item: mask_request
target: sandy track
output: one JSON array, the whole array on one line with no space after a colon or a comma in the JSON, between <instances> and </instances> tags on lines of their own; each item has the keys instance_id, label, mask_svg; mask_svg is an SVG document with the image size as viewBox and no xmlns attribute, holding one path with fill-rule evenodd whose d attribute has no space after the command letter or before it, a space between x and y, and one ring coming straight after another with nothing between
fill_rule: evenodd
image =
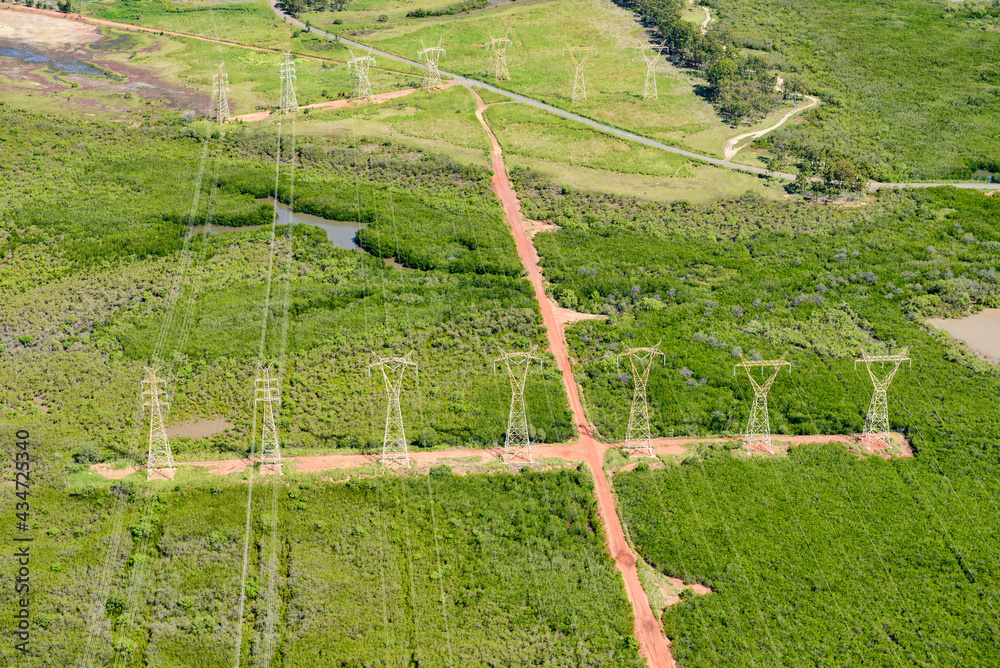
<instances>
[{"instance_id":1,"label":"sandy track","mask_svg":"<svg viewBox=\"0 0 1000 668\"><path fill-rule=\"evenodd\" d=\"M707 35L707 31L708 25L711 21L711 17L709 8L703 6L702 8L705 12L706 16L705 20L700 26L700 30L702 35ZM694 6L694 0L688 0L690 5Z\"/></svg>"},{"instance_id":2,"label":"sandy track","mask_svg":"<svg viewBox=\"0 0 1000 668\"><path fill-rule=\"evenodd\" d=\"M818 98L808 95L803 96L808 99L810 103L792 109L781 118L778 122L764 129L746 133L737 136L726 141L723 148L724 159L728 161L733 158L737 153L755 140L771 132L781 126L790 118L794 115L820 104L820 100ZM745 139L750 139L741 145L738 143Z\"/></svg>"}]
</instances>

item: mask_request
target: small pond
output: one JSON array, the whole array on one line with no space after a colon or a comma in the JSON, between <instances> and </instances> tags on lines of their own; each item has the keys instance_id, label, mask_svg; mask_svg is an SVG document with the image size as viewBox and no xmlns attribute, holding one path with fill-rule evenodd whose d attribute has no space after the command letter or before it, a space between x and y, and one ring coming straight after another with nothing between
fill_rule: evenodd
<instances>
[{"instance_id":1,"label":"small pond","mask_svg":"<svg viewBox=\"0 0 1000 668\"><path fill-rule=\"evenodd\" d=\"M970 349L994 363L1000 364L1000 309L984 309L978 313L964 318L928 318L927 323L947 332L952 336L965 342Z\"/></svg>"},{"instance_id":2,"label":"small pond","mask_svg":"<svg viewBox=\"0 0 1000 668\"><path fill-rule=\"evenodd\" d=\"M293 212L285 203L277 202L278 216L278 224L285 225L290 223L312 225L324 230L328 239L337 247L365 252L355 241L357 230L367 227L365 223L334 221L312 215L299 212ZM191 229L193 234L206 232L212 234L260 229L267 226L229 227L214 225L203 225ZM389 266L399 269L404 268L392 258L385 258L384 262ZM275 204L274 197L257 199L259 203Z\"/></svg>"},{"instance_id":3,"label":"small pond","mask_svg":"<svg viewBox=\"0 0 1000 668\"><path fill-rule=\"evenodd\" d=\"M328 239L339 248L362 250L355 242L355 237L358 230L367 227L367 224L362 223L339 221L333 221L305 213L291 211L288 205L277 201L278 217L278 223L284 225L291 223L305 224L319 227L325 231ZM256 200L262 203L275 204L274 197Z\"/></svg>"}]
</instances>

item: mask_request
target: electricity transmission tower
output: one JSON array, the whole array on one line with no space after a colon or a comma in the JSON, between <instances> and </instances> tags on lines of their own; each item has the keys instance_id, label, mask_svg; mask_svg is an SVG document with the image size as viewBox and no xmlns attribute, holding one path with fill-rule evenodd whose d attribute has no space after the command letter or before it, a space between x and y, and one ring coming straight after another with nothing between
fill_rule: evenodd
<instances>
[{"instance_id":1,"label":"electricity transmission tower","mask_svg":"<svg viewBox=\"0 0 1000 668\"><path fill-rule=\"evenodd\" d=\"M528 425L524 401L524 388L528 370L533 360L540 360L535 354L536 346L532 346L528 352L506 352L499 348L500 355L494 362L494 371L496 362L504 361L508 373L512 392L504 451L504 463L510 463L516 458L532 463Z\"/></svg>"},{"instance_id":2,"label":"electricity transmission tower","mask_svg":"<svg viewBox=\"0 0 1000 668\"><path fill-rule=\"evenodd\" d=\"M217 121L221 125L227 122L230 117L230 108L228 100L229 88L228 75L224 71L224 63L220 63L218 71L213 77L213 98L215 102L215 109Z\"/></svg>"},{"instance_id":3,"label":"electricity transmission tower","mask_svg":"<svg viewBox=\"0 0 1000 668\"><path fill-rule=\"evenodd\" d=\"M284 53L284 62L279 65L279 76L281 83L281 92L279 108L280 115L284 116L293 113L297 113L299 109L296 98L294 83L296 79L295 69L295 65L291 58L290 52Z\"/></svg>"},{"instance_id":4,"label":"electricity transmission tower","mask_svg":"<svg viewBox=\"0 0 1000 668\"><path fill-rule=\"evenodd\" d=\"M506 61L506 49L514 43L509 38L510 28L507 29L503 37L496 39L490 31L490 41L485 43L485 48L491 53L491 69L495 82L506 81L510 79L508 68Z\"/></svg>"},{"instance_id":5,"label":"electricity transmission tower","mask_svg":"<svg viewBox=\"0 0 1000 668\"><path fill-rule=\"evenodd\" d=\"M368 54L357 58L351 50L352 59L348 61L348 67L352 74L354 81L354 91L351 98L359 101L366 100L370 102L374 102L374 98L368 75L369 68L375 66L376 61L371 55L371 48L370 46Z\"/></svg>"},{"instance_id":6,"label":"electricity transmission tower","mask_svg":"<svg viewBox=\"0 0 1000 668\"><path fill-rule=\"evenodd\" d=\"M575 70L572 94L572 103L586 102L586 91L584 73L583 67L587 60L593 52L593 47L571 47L567 46L563 52L564 56L568 50L575 66Z\"/></svg>"},{"instance_id":7,"label":"electricity transmission tower","mask_svg":"<svg viewBox=\"0 0 1000 668\"><path fill-rule=\"evenodd\" d=\"M858 362L863 362L866 366L874 386L873 395L866 419L862 440L862 445L870 452L889 448L891 442L887 403L887 389L897 371L903 362L912 362L908 356L908 347L904 347L898 355L888 355L870 356L862 348L862 357L855 360L855 369ZM890 371L880 380L872 368L872 363L881 363L883 369L887 361L893 365Z\"/></svg>"},{"instance_id":8,"label":"electricity transmission tower","mask_svg":"<svg viewBox=\"0 0 1000 668\"><path fill-rule=\"evenodd\" d=\"M623 356L627 356L631 367L634 390L624 449L630 452L645 452L648 456L653 457L646 390L650 370L657 355L663 356L665 361L665 354L659 350L659 342L652 347L642 348L629 348L618 356L619 360Z\"/></svg>"},{"instance_id":9,"label":"electricity transmission tower","mask_svg":"<svg viewBox=\"0 0 1000 668\"><path fill-rule=\"evenodd\" d=\"M275 407L280 405L280 379L270 377L270 367L260 366L258 376L255 381L255 407L262 412L261 470L262 474L275 473L279 475L283 474L278 434L275 422Z\"/></svg>"},{"instance_id":10,"label":"electricity transmission tower","mask_svg":"<svg viewBox=\"0 0 1000 668\"><path fill-rule=\"evenodd\" d=\"M749 453L758 450L774 453L771 444L768 409L767 404L767 394L782 366L788 365L790 374L791 363L784 361L787 351L778 360L747 361L741 354L741 363L734 366L734 376L737 368L744 368L754 389L754 398L750 416L744 437L743 442ZM759 383L753 378L751 368L761 368L762 380L764 368L773 368L773 371L767 380Z\"/></svg>"},{"instance_id":11,"label":"electricity transmission tower","mask_svg":"<svg viewBox=\"0 0 1000 668\"><path fill-rule=\"evenodd\" d=\"M169 479L173 479L176 470L174 464L168 438L166 434L163 413L169 410L169 405L165 400L166 391L161 386L166 381L157 375L158 367L145 367L146 377L141 383L144 409L149 407L149 442L147 466L147 479L151 479L155 476L159 476Z\"/></svg>"},{"instance_id":12,"label":"electricity transmission tower","mask_svg":"<svg viewBox=\"0 0 1000 668\"><path fill-rule=\"evenodd\" d=\"M369 377L373 367L379 367L382 372L388 399L382 458L383 468L392 465L410 466L400 403L400 398L404 376L407 368L412 367L417 374L417 363L411 360L412 351L401 357L392 357L382 358L372 353L375 360L369 367Z\"/></svg>"},{"instance_id":13,"label":"electricity transmission tower","mask_svg":"<svg viewBox=\"0 0 1000 668\"><path fill-rule=\"evenodd\" d=\"M639 49L647 66L643 92L643 100L651 99L658 100L656 76L655 68L664 47L662 43L659 47L651 46L639 47Z\"/></svg>"},{"instance_id":14,"label":"electricity transmission tower","mask_svg":"<svg viewBox=\"0 0 1000 668\"><path fill-rule=\"evenodd\" d=\"M441 45L443 41L443 36L436 46L426 47L421 39L422 50L418 51L418 59L426 64L426 68L423 80L423 86L431 90L443 90L443 84L438 66L439 59L446 54L445 49Z\"/></svg>"}]
</instances>

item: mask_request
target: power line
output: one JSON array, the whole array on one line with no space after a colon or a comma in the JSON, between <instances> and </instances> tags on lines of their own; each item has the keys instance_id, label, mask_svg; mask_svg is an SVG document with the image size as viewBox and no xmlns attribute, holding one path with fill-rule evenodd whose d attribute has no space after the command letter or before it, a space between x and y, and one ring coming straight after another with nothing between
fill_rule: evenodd
<instances>
[{"instance_id":1,"label":"power line","mask_svg":"<svg viewBox=\"0 0 1000 668\"><path fill-rule=\"evenodd\" d=\"M645 77L643 93L643 99L647 100L651 99L658 100L657 84L656 77L656 66L662 51L666 47L662 44L659 46L651 46L639 47L635 50L640 52L647 66Z\"/></svg>"},{"instance_id":2,"label":"power line","mask_svg":"<svg viewBox=\"0 0 1000 668\"><path fill-rule=\"evenodd\" d=\"M400 405L400 398L404 376L407 368L412 367L417 374L417 363L412 360L413 351L409 351L404 357L380 357L372 352L375 361L368 366L370 376L372 367L378 367L382 373L388 398L382 457L381 461L383 468L393 465L410 466L407 443Z\"/></svg>"},{"instance_id":3,"label":"power line","mask_svg":"<svg viewBox=\"0 0 1000 668\"><path fill-rule=\"evenodd\" d=\"M270 368L266 366L259 366L258 377L255 381L255 404L262 409L263 418L261 450L261 474L271 473L282 474L282 466L278 434L275 424L274 410L276 405L280 406L281 400L280 396L279 379L270 377Z\"/></svg>"},{"instance_id":4,"label":"power line","mask_svg":"<svg viewBox=\"0 0 1000 668\"><path fill-rule=\"evenodd\" d=\"M646 390L649 373L656 355L663 356L665 362L665 354L659 350L660 341L652 347L642 348L629 348L618 356L618 360L623 356L627 356L631 367L634 389L624 449L629 452L644 453L653 458L647 396Z\"/></svg>"},{"instance_id":5,"label":"power line","mask_svg":"<svg viewBox=\"0 0 1000 668\"><path fill-rule=\"evenodd\" d=\"M790 363L785 361L786 353L776 360L747 360L740 354L741 363L734 365L734 376L737 368L744 368L754 390L754 398L748 423L744 436L743 443L749 454L758 449L773 454L773 449L771 444L769 418L767 403L767 395L769 390L782 366L788 366L790 374L791 367ZM760 367L763 378L763 371L765 367L774 369L767 380L759 383L753 378L750 369Z\"/></svg>"},{"instance_id":6,"label":"power line","mask_svg":"<svg viewBox=\"0 0 1000 668\"><path fill-rule=\"evenodd\" d=\"M442 90L444 86L442 80L440 71L438 67L438 63L441 57L445 55L445 49L441 47L443 40L442 36L436 46L426 47L421 39L421 45L422 49L418 52L418 59L423 62L426 68L423 80L423 87L432 90Z\"/></svg>"},{"instance_id":7,"label":"power line","mask_svg":"<svg viewBox=\"0 0 1000 668\"><path fill-rule=\"evenodd\" d=\"M497 82L510 80L510 76L506 60L506 49L514 44L509 38L510 28L508 27L503 37L495 38L490 31L490 40L485 43L486 50L490 52L491 60L491 65L490 69L494 79Z\"/></svg>"},{"instance_id":8,"label":"power line","mask_svg":"<svg viewBox=\"0 0 1000 668\"><path fill-rule=\"evenodd\" d=\"M213 96L216 119L220 126L230 120L230 107L228 99L229 91L229 87L228 74L224 72L224 63L220 62L217 73L213 75Z\"/></svg>"},{"instance_id":9,"label":"power line","mask_svg":"<svg viewBox=\"0 0 1000 668\"><path fill-rule=\"evenodd\" d=\"M908 347L904 347L898 355L888 355L870 356L862 348L862 357L855 360L855 369L858 362L864 362L873 384L873 397L866 418L864 430L862 437L862 445L870 452L889 449L891 441L887 401L887 389L897 371L903 362L912 362L908 356ZM883 367L887 361L893 365L890 371L880 379L872 368L872 363L881 363Z\"/></svg>"},{"instance_id":10,"label":"power line","mask_svg":"<svg viewBox=\"0 0 1000 668\"><path fill-rule=\"evenodd\" d=\"M295 69L295 65L291 58L291 53L287 51L284 55L284 62L279 65L279 78L281 82L281 92L279 106L279 111L280 115L285 116L299 111L294 87L294 83L296 79Z\"/></svg>"},{"instance_id":11,"label":"power line","mask_svg":"<svg viewBox=\"0 0 1000 668\"><path fill-rule=\"evenodd\" d=\"M147 377L141 381L143 401L143 406L149 409L149 429L147 469L147 481L155 476L166 478L172 480L176 471L167 435L165 429L163 413L169 410L169 405L166 401L166 391L161 387L165 380L158 376L158 367L144 367Z\"/></svg>"},{"instance_id":12,"label":"power line","mask_svg":"<svg viewBox=\"0 0 1000 668\"><path fill-rule=\"evenodd\" d=\"M574 72L574 79L571 99L572 103L582 102L586 102L586 90L584 72L584 65L594 51L593 47L589 46L583 47L571 47L567 46L563 52L564 56L568 51L575 67Z\"/></svg>"},{"instance_id":13,"label":"power line","mask_svg":"<svg viewBox=\"0 0 1000 668\"><path fill-rule=\"evenodd\" d=\"M371 56L371 48L369 48L368 54L359 57L354 55L353 51L350 51L353 58L346 63L354 81L354 87L352 95L352 99L360 101L364 101L375 102L369 78L369 68L376 66L376 62L375 58Z\"/></svg>"},{"instance_id":14,"label":"power line","mask_svg":"<svg viewBox=\"0 0 1000 668\"><path fill-rule=\"evenodd\" d=\"M504 362L507 370L512 392L504 449L504 463L512 463L516 458L533 464L530 443L530 437L524 401L524 387L531 362L540 358L534 354L538 346L533 346L526 352L507 352L500 348L500 355L494 362L494 370L496 362Z\"/></svg>"}]
</instances>

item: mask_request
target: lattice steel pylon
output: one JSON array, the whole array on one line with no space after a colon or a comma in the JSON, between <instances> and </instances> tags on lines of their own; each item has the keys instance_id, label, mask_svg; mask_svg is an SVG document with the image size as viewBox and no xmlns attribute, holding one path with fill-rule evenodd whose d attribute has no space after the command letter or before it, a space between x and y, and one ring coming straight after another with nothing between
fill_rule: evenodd
<instances>
[{"instance_id":1,"label":"lattice steel pylon","mask_svg":"<svg viewBox=\"0 0 1000 668\"><path fill-rule=\"evenodd\" d=\"M887 401L887 389L897 371L903 362L912 362L908 355L908 347L904 347L898 355L882 355L874 356L868 355L862 348L862 357L855 360L855 369L858 362L864 362L874 386L873 395L866 419L861 441L863 446L869 451L888 449L891 443ZM882 379L878 378L872 368L872 363L881 363L883 367L887 362L893 365L890 371Z\"/></svg>"},{"instance_id":2,"label":"lattice steel pylon","mask_svg":"<svg viewBox=\"0 0 1000 668\"><path fill-rule=\"evenodd\" d=\"M157 476L169 479L173 479L176 470L164 424L164 412L169 411L169 405L165 400L166 391L161 387L165 380L159 377L157 367L145 367L146 377L141 383L141 392L143 399L143 407L149 409L149 441L147 467L147 480Z\"/></svg>"},{"instance_id":3,"label":"lattice steel pylon","mask_svg":"<svg viewBox=\"0 0 1000 668\"><path fill-rule=\"evenodd\" d=\"M369 365L369 377L373 367L379 367L382 372L388 398L382 457L382 467L394 465L410 467L408 450L400 404L400 397L406 369L412 367L417 374L417 363L412 361L412 351L401 357L380 357L372 352L375 361Z\"/></svg>"},{"instance_id":4,"label":"lattice steel pylon","mask_svg":"<svg viewBox=\"0 0 1000 668\"><path fill-rule=\"evenodd\" d=\"M287 51L284 55L284 62L279 65L279 78L281 82L281 88L279 108L279 113L283 116L299 112L299 107L297 102L294 84L296 80L295 68L295 64L291 59L291 53Z\"/></svg>"},{"instance_id":5,"label":"lattice steel pylon","mask_svg":"<svg viewBox=\"0 0 1000 668\"><path fill-rule=\"evenodd\" d=\"M659 342L652 347L640 348L630 348L619 354L618 359L627 355L631 368L634 387L633 396L624 449L629 452L644 453L651 457L653 456L646 389L650 370L657 355L665 357L665 354L659 350Z\"/></svg>"},{"instance_id":6,"label":"lattice steel pylon","mask_svg":"<svg viewBox=\"0 0 1000 668\"><path fill-rule=\"evenodd\" d=\"M586 101L586 90L584 72L583 68L587 60L593 52L593 47L571 47L567 46L563 52L564 56L568 51L575 67L574 80L571 100L574 103Z\"/></svg>"},{"instance_id":7,"label":"lattice steel pylon","mask_svg":"<svg viewBox=\"0 0 1000 668\"><path fill-rule=\"evenodd\" d=\"M280 379L271 377L269 367L260 365L255 384L255 408L262 413L261 466L261 474L275 473L282 476L282 465L278 433L275 421L275 406L280 407Z\"/></svg>"},{"instance_id":8,"label":"lattice steel pylon","mask_svg":"<svg viewBox=\"0 0 1000 668\"><path fill-rule=\"evenodd\" d=\"M506 60L506 50L514 43L509 38L510 28L508 27L503 37L496 39L490 31L490 40L485 43L486 50L490 52L491 58L491 72L496 82L506 81L510 79L510 76Z\"/></svg>"},{"instance_id":9,"label":"lattice steel pylon","mask_svg":"<svg viewBox=\"0 0 1000 668\"><path fill-rule=\"evenodd\" d=\"M537 347L533 346L526 352L509 352L499 349L501 355L493 362L504 362L507 370L512 392L504 449L504 463L512 463L516 458L533 464L530 443L529 430L524 400L524 389L528 371L532 361L539 359L535 352Z\"/></svg>"},{"instance_id":10,"label":"lattice steel pylon","mask_svg":"<svg viewBox=\"0 0 1000 668\"><path fill-rule=\"evenodd\" d=\"M791 369L790 363L785 361L786 353L776 360L747 361L741 354L741 363L734 365L734 376L737 368L744 368L750 380L754 390L754 398L748 423L743 440L744 445L750 454L755 450L765 451L773 454L773 449L771 444L767 397L768 392L782 366L789 366L789 373ZM751 372L751 368L761 368L763 378L763 368L773 368L773 371L766 381L759 383L754 379Z\"/></svg>"},{"instance_id":11,"label":"lattice steel pylon","mask_svg":"<svg viewBox=\"0 0 1000 668\"><path fill-rule=\"evenodd\" d=\"M220 63L218 69L217 73L213 75L213 97L217 122L221 125L229 121L230 117L230 107L228 99L229 89L228 74L224 72L224 63Z\"/></svg>"},{"instance_id":12,"label":"lattice steel pylon","mask_svg":"<svg viewBox=\"0 0 1000 668\"><path fill-rule=\"evenodd\" d=\"M444 86L442 80L438 64L441 57L447 54L443 47L442 49L443 36L436 46L426 47L421 39L421 45L422 49L418 52L418 59L424 63L426 68L424 73L423 82L423 87L433 90L442 90Z\"/></svg>"},{"instance_id":13,"label":"lattice steel pylon","mask_svg":"<svg viewBox=\"0 0 1000 668\"><path fill-rule=\"evenodd\" d=\"M375 59L371 55L372 50L370 46L368 54L358 57L351 51L352 59L348 61L348 67L354 80L354 87L352 98L356 100L374 102L374 97L371 86L368 72L370 67L374 67L376 63Z\"/></svg>"},{"instance_id":14,"label":"lattice steel pylon","mask_svg":"<svg viewBox=\"0 0 1000 668\"><path fill-rule=\"evenodd\" d=\"M647 66L643 92L643 100L651 99L658 100L656 73L655 69L662 51L666 47L662 44L659 46L647 46L636 48L640 51Z\"/></svg>"}]
</instances>

